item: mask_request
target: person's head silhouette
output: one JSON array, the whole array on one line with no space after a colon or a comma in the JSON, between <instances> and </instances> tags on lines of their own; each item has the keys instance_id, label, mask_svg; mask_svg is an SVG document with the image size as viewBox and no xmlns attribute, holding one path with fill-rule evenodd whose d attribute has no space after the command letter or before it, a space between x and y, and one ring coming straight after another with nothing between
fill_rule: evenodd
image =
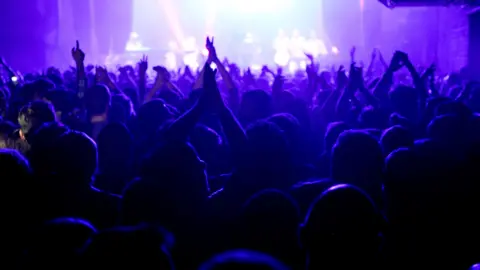
<instances>
[{"instance_id":1,"label":"person's head silhouette","mask_svg":"<svg viewBox=\"0 0 480 270\"><path fill-rule=\"evenodd\" d=\"M308 269L314 269L322 267L329 269L336 269L349 268L353 265L370 266L378 254L381 242L382 218L370 197L360 189L350 185L338 185L330 188L319 196L311 205L301 229L301 235L302 243L307 251L307 263Z\"/></svg>"}]
</instances>

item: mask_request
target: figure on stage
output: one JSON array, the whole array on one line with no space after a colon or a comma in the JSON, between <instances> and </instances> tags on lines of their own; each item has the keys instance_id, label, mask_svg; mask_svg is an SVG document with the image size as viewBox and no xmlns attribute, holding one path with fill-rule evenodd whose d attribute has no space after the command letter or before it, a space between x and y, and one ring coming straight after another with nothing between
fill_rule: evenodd
<instances>
[{"instance_id":1,"label":"figure on stage","mask_svg":"<svg viewBox=\"0 0 480 270\"><path fill-rule=\"evenodd\" d=\"M150 50L150 48L143 46L143 43L138 34L139 33L133 32L132 33L131 31L130 36L127 42L125 50L129 52L146 52Z\"/></svg>"},{"instance_id":2,"label":"figure on stage","mask_svg":"<svg viewBox=\"0 0 480 270\"><path fill-rule=\"evenodd\" d=\"M305 38L300 34L299 30L295 29L293 32L290 44L290 47L292 58L297 59L301 59L305 58L304 52L305 44Z\"/></svg>"},{"instance_id":3,"label":"figure on stage","mask_svg":"<svg viewBox=\"0 0 480 270\"><path fill-rule=\"evenodd\" d=\"M290 49L291 58L289 64L289 71L294 72L300 68L303 69L306 67L306 61L305 50L304 52L306 42L305 38L300 34L299 30L295 29L292 36L289 49Z\"/></svg>"},{"instance_id":4,"label":"figure on stage","mask_svg":"<svg viewBox=\"0 0 480 270\"><path fill-rule=\"evenodd\" d=\"M261 49L259 45L259 43L251 32L247 32L244 37L242 44L242 50L241 55L242 55L240 64L241 66L250 67L256 64L259 64L259 59L258 59L261 54Z\"/></svg>"},{"instance_id":5,"label":"figure on stage","mask_svg":"<svg viewBox=\"0 0 480 270\"><path fill-rule=\"evenodd\" d=\"M197 44L195 37L191 36L185 39L183 43L183 50L184 54L183 61L184 65L188 66L193 70L197 70L199 67L198 59L199 57L199 51L200 53L199 47Z\"/></svg>"},{"instance_id":6,"label":"figure on stage","mask_svg":"<svg viewBox=\"0 0 480 270\"><path fill-rule=\"evenodd\" d=\"M275 51L274 62L278 65L282 67L286 67L288 64L290 60L289 43L289 39L282 28L278 32L277 36L274 41L273 47Z\"/></svg>"},{"instance_id":7,"label":"figure on stage","mask_svg":"<svg viewBox=\"0 0 480 270\"><path fill-rule=\"evenodd\" d=\"M178 67L178 57L181 53L181 51L176 41L170 41L168 44L168 50L166 54L165 55L165 67L169 70L176 70Z\"/></svg>"},{"instance_id":8,"label":"figure on stage","mask_svg":"<svg viewBox=\"0 0 480 270\"><path fill-rule=\"evenodd\" d=\"M312 31L311 29L309 37L306 42L304 52L309 54L316 58L320 56L327 55L328 51L326 46L323 40L318 38L316 33L313 29Z\"/></svg>"}]
</instances>

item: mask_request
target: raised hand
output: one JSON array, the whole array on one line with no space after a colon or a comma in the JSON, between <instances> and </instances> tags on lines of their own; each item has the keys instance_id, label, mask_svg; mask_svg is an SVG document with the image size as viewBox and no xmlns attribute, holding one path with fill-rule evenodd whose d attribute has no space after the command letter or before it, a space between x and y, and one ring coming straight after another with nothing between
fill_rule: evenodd
<instances>
[{"instance_id":1,"label":"raised hand","mask_svg":"<svg viewBox=\"0 0 480 270\"><path fill-rule=\"evenodd\" d=\"M218 88L216 80L216 71L213 70L207 62L204 68L203 78L204 86L203 92L199 100L199 104L202 108L208 112L215 113L219 113L225 108L225 104Z\"/></svg>"},{"instance_id":2,"label":"raised hand","mask_svg":"<svg viewBox=\"0 0 480 270\"><path fill-rule=\"evenodd\" d=\"M378 53L379 60L382 62L385 62L383 55L379 49L377 49Z\"/></svg>"},{"instance_id":3,"label":"raised hand","mask_svg":"<svg viewBox=\"0 0 480 270\"><path fill-rule=\"evenodd\" d=\"M141 73L146 73L146 72L148 69L148 57L145 55L143 55L138 64L140 74Z\"/></svg>"},{"instance_id":4,"label":"raised hand","mask_svg":"<svg viewBox=\"0 0 480 270\"><path fill-rule=\"evenodd\" d=\"M400 51L396 51L393 56L389 66L390 71L395 72L402 68L405 64L406 63L405 60L408 59L408 55L407 57L406 54Z\"/></svg>"},{"instance_id":5,"label":"raised hand","mask_svg":"<svg viewBox=\"0 0 480 270\"><path fill-rule=\"evenodd\" d=\"M304 53L307 58L308 58L311 63L315 62L314 61L314 58L312 54L306 53Z\"/></svg>"},{"instance_id":6,"label":"raised hand","mask_svg":"<svg viewBox=\"0 0 480 270\"><path fill-rule=\"evenodd\" d=\"M267 74L267 73L272 75L275 76L275 73L269 69L270 68L266 65L265 64L262 68L262 70L261 70L263 74Z\"/></svg>"},{"instance_id":7,"label":"raised hand","mask_svg":"<svg viewBox=\"0 0 480 270\"><path fill-rule=\"evenodd\" d=\"M153 70L157 72L157 75L162 77L165 81L169 81L170 79L170 74L168 70L165 67L161 66L156 66L152 68L154 69Z\"/></svg>"},{"instance_id":8,"label":"raised hand","mask_svg":"<svg viewBox=\"0 0 480 270\"><path fill-rule=\"evenodd\" d=\"M343 89L348 83L348 77L347 77L345 69L343 65L340 65L340 66L336 72L336 82L337 86L339 89Z\"/></svg>"},{"instance_id":9,"label":"raised hand","mask_svg":"<svg viewBox=\"0 0 480 270\"><path fill-rule=\"evenodd\" d=\"M269 71L269 69L267 65L265 65L263 66L261 71L264 73L270 72Z\"/></svg>"},{"instance_id":10,"label":"raised hand","mask_svg":"<svg viewBox=\"0 0 480 270\"><path fill-rule=\"evenodd\" d=\"M71 51L72 57L76 63L83 63L83 62L85 58L85 54L80 48L79 42L77 39L76 43L76 47L73 47Z\"/></svg>"},{"instance_id":11,"label":"raised hand","mask_svg":"<svg viewBox=\"0 0 480 270\"><path fill-rule=\"evenodd\" d=\"M435 64L431 64L424 72L422 75L422 78L425 79L432 77L434 77L435 71L436 73L436 68Z\"/></svg>"},{"instance_id":12,"label":"raised hand","mask_svg":"<svg viewBox=\"0 0 480 270\"><path fill-rule=\"evenodd\" d=\"M156 66L152 69L157 72L157 76L155 80L155 87L160 87L164 84L170 81L171 74L170 76L170 74L166 68L161 66Z\"/></svg>"},{"instance_id":13,"label":"raised hand","mask_svg":"<svg viewBox=\"0 0 480 270\"><path fill-rule=\"evenodd\" d=\"M354 46L353 46L350 51L350 54L351 62L355 62L356 47Z\"/></svg>"},{"instance_id":14,"label":"raised hand","mask_svg":"<svg viewBox=\"0 0 480 270\"><path fill-rule=\"evenodd\" d=\"M359 67L354 64L356 63L352 63L350 66L349 77L349 89L353 91L362 88L362 87L364 83L363 71L363 67Z\"/></svg>"},{"instance_id":15,"label":"raised hand","mask_svg":"<svg viewBox=\"0 0 480 270\"><path fill-rule=\"evenodd\" d=\"M214 37L207 37L206 40L206 47L209 53L208 57L208 61L209 63L218 61L218 59L215 47L214 46Z\"/></svg>"},{"instance_id":16,"label":"raised hand","mask_svg":"<svg viewBox=\"0 0 480 270\"><path fill-rule=\"evenodd\" d=\"M376 59L378 54L379 54L379 52L377 48L374 48L372 51L371 57L372 61Z\"/></svg>"},{"instance_id":17,"label":"raised hand","mask_svg":"<svg viewBox=\"0 0 480 270\"><path fill-rule=\"evenodd\" d=\"M191 70L189 66L185 66L184 71L184 75L188 77L193 77L192 71Z\"/></svg>"}]
</instances>

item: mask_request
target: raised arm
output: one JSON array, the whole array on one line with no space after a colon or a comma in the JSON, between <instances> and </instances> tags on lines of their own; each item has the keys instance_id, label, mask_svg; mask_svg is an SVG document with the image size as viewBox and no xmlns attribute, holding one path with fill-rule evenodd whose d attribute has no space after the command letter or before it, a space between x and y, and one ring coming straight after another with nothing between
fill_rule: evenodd
<instances>
[{"instance_id":1,"label":"raised arm","mask_svg":"<svg viewBox=\"0 0 480 270\"><path fill-rule=\"evenodd\" d=\"M97 66L96 69L96 75L95 77L96 83L101 83L107 86L112 93L118 93L122 92L120 90L112 80L110 77L106 68L101 66Z\"/></svg>"},{"instance_id":2,"label":"raised arm","mask_svg":"<svg viewBox=\"0 0 480 270\"><path fill-rule=\"evenodd\" d=\"M157 66L153 68L157 73L157 75L155 79L155 82L153 86L144 97L144 103L148 102L154 98L157 93L158 92L164 87L167 80L168 80L168 74L167 76L168 71L163 67Z\"/></svg>"},{"instance_id":3,"label":"raised arm","mask_svg":"<svg viewBox=\"0 0 480 270\"><path fill-rule=\"evenodd\" d=\"M421 79L423 83L428 85L427 89L431 90L430 91L429 95L434 96L438 96L440 95L436 85L435 77L436 67L433 63L429 68L428 67L422 75L421 74Z\"/></svg>"},{"instance_id":4,"label":"raised arm","mask_svg":"<svg viewBox=\"0 0 480 270\"><path fill-rule=\"evenodd\" d=\"M355 96L355 92L359 89L359 83L364 79L359 77L363 76L361 69L356 67L353 61L350 66L349 77L348 85L344 89L337 103L336 110L336 114L337 120L341 120L341 121L345 120L352 107L352 105L356 100Z\"/></svg>"},{"instance_id":5,"label":"raised arm","mask_svg":"<svg viewBox=\"0 0 480 270\"><path fill-rule=\"evenodd\" d=\"M204 80L204 70L203 67L199 74L194 84L193 89L194 90L201 89L203 88Z\"/></svg>"},{"instance_id":6,"label":"raised arm","mask_svg":"<svg viewBox=\"0 0 480 270\"><path fill-rule=\"evenodd\" d=\"M383 105L387 105L389 101L388 93L393 82L393 74L400 69L404 65L402 52L396 51L391 60L390 64L380 80L375 87L373 93L375 97L379 99L379 100Z\"/></svg>"},{"instance_id":7,"label":"raised arm","mask_svg":"<svg viewBox=\"0 0 480 270\"><path fill-rule=\"evenodd\" d=\"M148 57L144 55L143 55L142 59L139 61L138 65L139 69L138 90L138 104L143 104L145 98L146 92L146 73L148 69Z\"/></svg>"},{"instance_id":8,"label":"raised arm","mask_svg":"<svg viewBox=\"0 0 480 270\"><path fill-rule=\"evenodd\" d=\"M383 55L380 50L377 49L378 53L378 57L380 62L384 68L386 70L387 70L389 66L385 60L383 56Z\"/></svg>"},{"instance_id":9,"label":"raised arm","mask_svg":"<svg viewBox=\"0 0 480 270\"><path fill-rule=\"evenodd\" d=\"M377 57L377 53L378 51L375 47L372 52L370 62L367 69L365 76L368 78L371 78L373 75L374 64Z\"/></svg>"},{"instance_id":10,"label":"raised arm","mask_svg":"<svg viewBox=\"0 0 480 270\"><path fill-rule=\"evenodd\" d=\"M12 78L16 76L16 74L10 66L8 65L7 64L3 58L0 58L0 67L4 67L2 68L6 71L10 81L12 80Z\"/></svg>"},{"instance_id":11,"label":"raised arm","mask_svg":"<svg viewBox=\"0 0 480 270\"><path fill-rule=\"evenodd\" d=\"M309 104L313 101L313 97L314 97L317 91L319 83L318 82L318 75L319 65L315 63L314 57L310 54L305 54L309 60L309 64L307 65L306 70L308 81L307 91L306 95L306 99L309 103Z\"/></svg>"},{"instance_id":12,"label":"raised arm","mask_svg":"<svg viewBox=\"0 0 480 270\"><path fill-rule=\"evenodd\" d=\"M146 96L145 98L145 102L152 100L159 91L169 91L174 92L182 97L183 97L183 93L177 88L177 86L172 83L171 80L170 74L166 68L161 66L155 66L154 69L157 73L157 75L154 86L150 90Z\"/></svg>"},{"instance_id":13,"label":"raised arm","mask_svg":"<svg viewBox=\"0 0 480 270\"><path fill-rule=\"evenodd\" d=\"M207 62L215 64L228 90L228 103L231 109L235 111L238 111L240 100L238 89L235 83L229 73L226 69L222 61L220 61L217 55L216 50L214 44L214 38L212 37L211 39L207 37L206 44L209 54Z\"/></svg>"},{"instance_id":14,"label":"raised arm","mask_svg":"<svg viewBox=\"0 0 480 270\"><path fill-rule=\"evenodd\" d=\"M83 98L86 88L88 87L84 64L85 57L85 53L80 49L80 45L78 39L76 42L76 46L72 48L71 52L73 60L74 60L76 65L77 79L77 94L79 98Z\"/></svg>"},{"instance_id":15,"label":"raised arm","mask_svg":"<svg viewBox=\"0 0 480 270\"><path fill-rule=\"evenodd\" d=\"M228 142L232 154L232 158L237 166L242 156L242 151L246 148L247 139L246 134L232 112L225 104L222 98L215 79L215 73L207 63L204 69L204 91L199 101L199 103L209 107L204 110L212 112L218 115L220 121Z\"/></svg>"}]
</instances>

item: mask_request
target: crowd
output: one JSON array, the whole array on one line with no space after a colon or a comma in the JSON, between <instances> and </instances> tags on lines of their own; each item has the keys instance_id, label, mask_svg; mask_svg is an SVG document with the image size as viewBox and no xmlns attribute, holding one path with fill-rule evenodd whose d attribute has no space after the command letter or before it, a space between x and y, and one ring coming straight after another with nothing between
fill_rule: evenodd
<instances>
[{"instance_id":1,"label":"crowd","mask_svg":"<svg viewBox=\"0 0 480 270\"><path fill-rule=\"evenodd\" d=\"M358 65L354 48L347 67L327 68L310 56L306 70L291 75L264 67L260 74L240 70L235 64L219 60L212 40L207 39L208 61L198 73L187 68L178 72L154 66L155 78L148 79L148 58L141 59L136 67L126 66L115 72L85 64L88 58L77 43L71 52L76 67L64 72L52 67L42 73L17 73L2 60L3 74L0 91L0 166L3 188L1 211L3 215L3 264L8 269L64 269L96 267L142 269L344 269L467 269L480 261L480 170L480 84L462 77L462 73L436 74L434 65L420 71L404 52L396 51L388 64L377 49L373 51L370 65L364 68Z\"/></svg>"}]
</instances>

